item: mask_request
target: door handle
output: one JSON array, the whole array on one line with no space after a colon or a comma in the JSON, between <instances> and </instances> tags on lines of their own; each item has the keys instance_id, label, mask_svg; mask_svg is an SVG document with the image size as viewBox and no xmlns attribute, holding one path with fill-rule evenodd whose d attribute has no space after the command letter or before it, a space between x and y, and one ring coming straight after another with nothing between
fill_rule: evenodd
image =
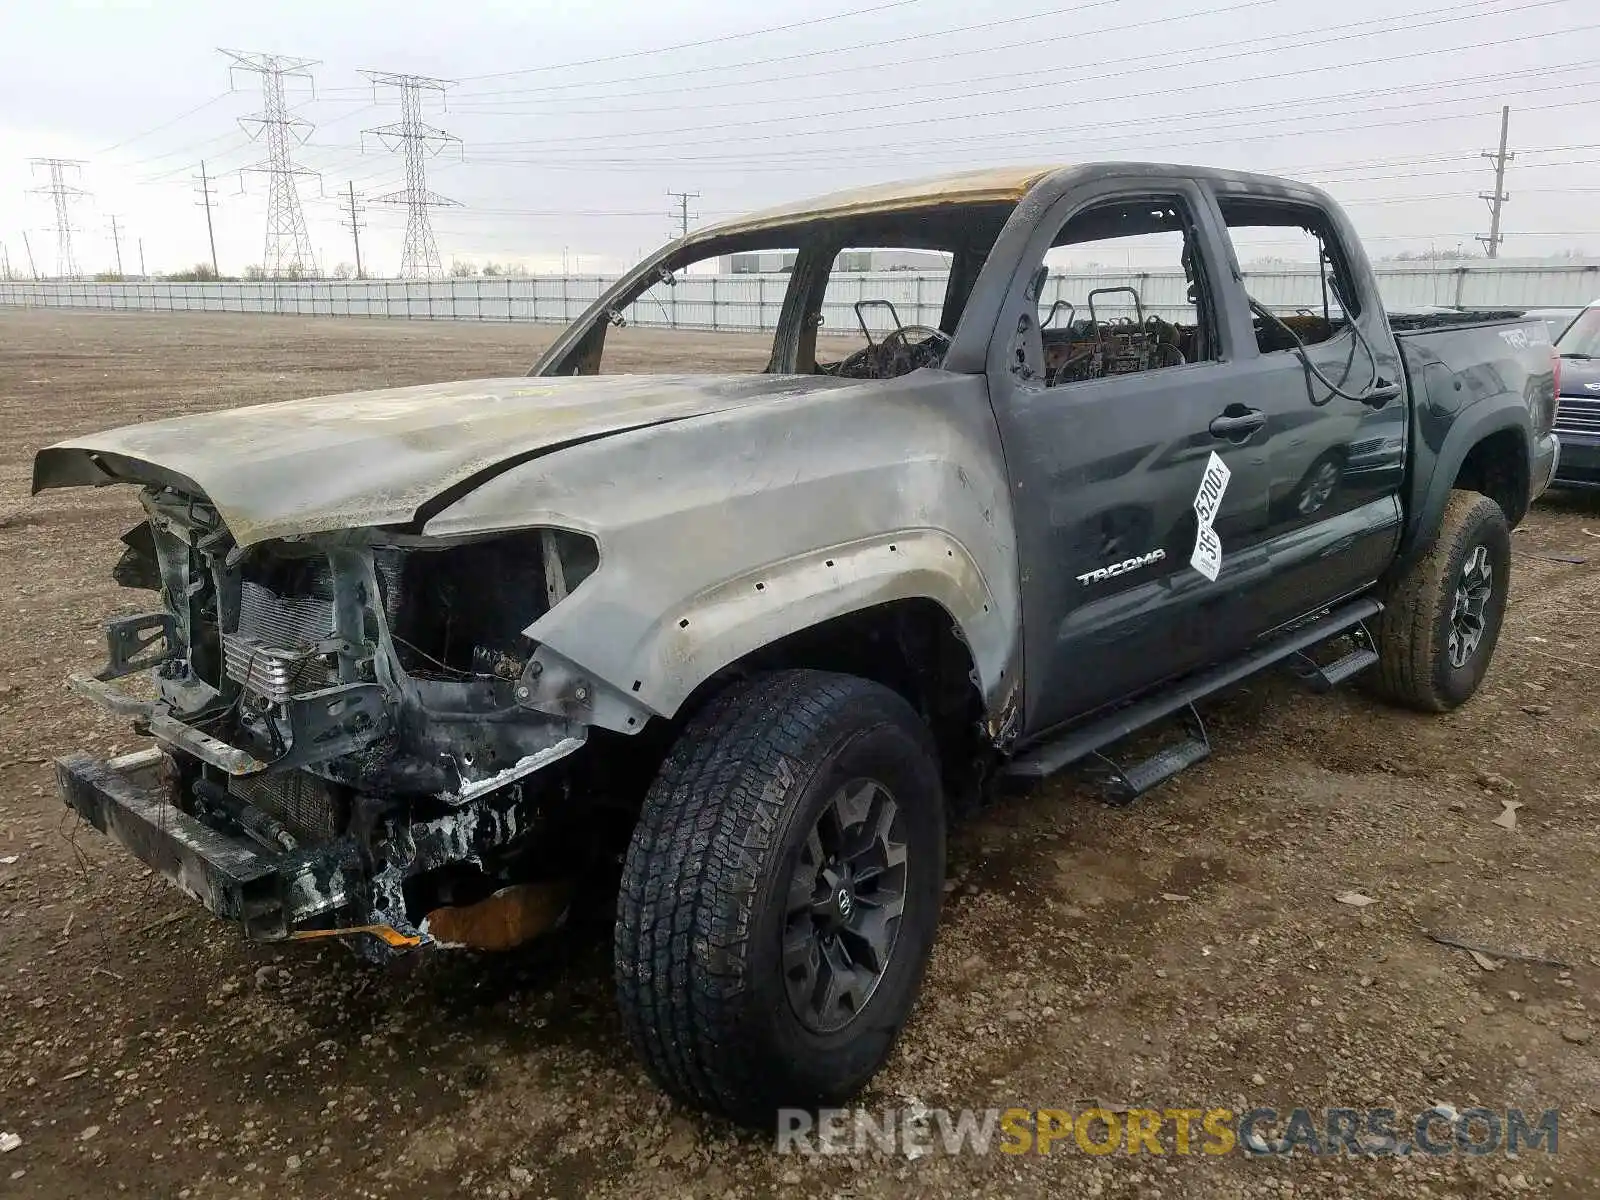
<instances>
[{"instance_id":1,"label":"door handle","mask_svg":"<svg viewBox=\"0 0 1600 1200\"><path fill-rule=\"evenodd\" d=\"M1211 421L1209 429L1213 436L1220 439L1243 441L1266 424L1266 414L1260 410L1246 408L1241 405L1230 405L1228 410Z\"/></svg>"},{"instance_id":2,"label":"door handle","mask_svg":"<svg viewBox=\"0 0 1600 1200\"><path fill-rule=\"evenodd\" d=\"M1375 409L1381 409L1390 401L1399 397L1402 391L1401 385L1378 379L1374 384L1361 398L1362 402Z\"/></svg>"}]
</instances>

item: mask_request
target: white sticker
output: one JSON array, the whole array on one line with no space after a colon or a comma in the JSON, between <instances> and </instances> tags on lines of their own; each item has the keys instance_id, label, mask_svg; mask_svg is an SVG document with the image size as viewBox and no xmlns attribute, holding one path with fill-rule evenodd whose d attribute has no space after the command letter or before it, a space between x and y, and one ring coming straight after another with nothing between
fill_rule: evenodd
<instances>
[{"instance_id":1,"label":"white sticker","mask_svg":"<svg viewBox=\"0 0 1600 1200\"><path fill-rule=\"evenodd\" d=\"M1220 572L1222 559L1222 549L1220 539L1210 526L1202 525L1198 531L1195 545L1190 561L1192 566L1210 581L1215 582Z\"/></svg>"},{"instance_id":2,"label":"white sticker","mask_svg":"<svg viewBox=\"0 0 1600 1200\"><path fill-rule=\"evenodd\" d=\"M1218 577L1222 563L1222 546L1213 526L1231 476L1231 471L1214 450L1209 458L1193 503L1197 519L1196 541L1191 557L1191 566L1213 583Z\"/></svg>"}]
</instances>

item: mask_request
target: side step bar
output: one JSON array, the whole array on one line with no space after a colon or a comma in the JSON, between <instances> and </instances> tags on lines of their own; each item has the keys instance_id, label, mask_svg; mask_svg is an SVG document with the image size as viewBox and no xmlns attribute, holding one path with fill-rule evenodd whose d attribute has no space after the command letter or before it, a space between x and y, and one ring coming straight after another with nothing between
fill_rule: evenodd
<instances>
[{"instance_id":1,"label":"side step bar","mask_svg":"<svg viewBox=\"0 0 1600 1200\"><path fill-rule=\"evenodd\" d=\"M1164 746L1139 762L1125 765L1101 750L1092 755L1106 775L1105 799L1116 806L1125 805L1210 756L1211 746L1203 722L1192 704L1183 712L1183 722L1186 727L1185 736Z\"/></svg>"},{"instance_id":2,"label":"side step bar","mask_svg":"<svg viewBox=\"0 0 1600 1200\"><path fill-rule=\"evenodd\" d=\"M1043 779L1207 695L1227 687L1361 624L1383 610L1380 601L1363 597L1306 624L1292 628L1255 647L1237 659L1207 669L1170 688L1047 741L1028 747L1008 763L1004 773L1010 778Z\"/></svg>"},{"instance_id":3,"label":"side step bar","mask_svg":"<svg viewBox=\"0 0 1600 1200\"><path fill-rule=\"evenodd\" d=\"M1378 663L1380 656L1374 648L1376 643L1363 622L1354 631L1352 636L1356 644L1350 652L1325 666L1318 663L1305 651L1296 653L1288 665L1293 672L1313 693L1326 693L1360 672Z\"/></svg>"}]
</instances>

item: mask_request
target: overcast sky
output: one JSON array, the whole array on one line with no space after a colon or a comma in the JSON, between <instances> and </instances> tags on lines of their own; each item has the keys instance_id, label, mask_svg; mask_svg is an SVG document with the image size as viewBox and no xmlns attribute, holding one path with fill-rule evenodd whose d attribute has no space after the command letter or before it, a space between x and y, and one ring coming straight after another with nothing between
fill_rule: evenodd
<instances>
[{"instance_id":1,"label":"overcast sky","mask_svg":"<svg viewBox=\"0 0 1600 1200\"><path fill-rule=\"evenodd\" d=\"M761 5L724 0L403 3L398 0L34 4L0 1L0 236L15 271L25 267L24 230L42 273L55 269L54 215L30 156L85 159L73 181L91 194L73 205L76 256L86 272L112 266L111 216L124 231L123 267L136 272L140 238L149 270L175 270L208 257L205 223L191 177L203 157L215 179L217 248L225 274L263 259L267 181L239 170L265 157L236 120L260 109L259 77L230 71L218 47L314 58L314 87L292 82L289 104L314 127L296 157L322 176L300 181L314 251L324 270L354 258L339 198L351 180L364 207L363 251L372 272L396 271L405 211L373 202L404 184L401 158L361 131L399 119L394 91L372 91L362 68L454 79L447 98L428 97L426 119L463 139L429 163L429 187L461 204L432 213L441 256L549 269L615 270L670 234L668 189L700 192L690 209L706 220L847 185L999 163L1141 158L1273 171L1321 183L1349 205L1374 254L1464 245L1485 228L1489 165L1477 155L1497 141L1499 105L1512 105L1505 257L1600 248L1600 5L1593 0L1422 0L1402 14L1390 0L1092 0L1067 5L1051 0L819 0Z\"/></svg>"}]
</instances>

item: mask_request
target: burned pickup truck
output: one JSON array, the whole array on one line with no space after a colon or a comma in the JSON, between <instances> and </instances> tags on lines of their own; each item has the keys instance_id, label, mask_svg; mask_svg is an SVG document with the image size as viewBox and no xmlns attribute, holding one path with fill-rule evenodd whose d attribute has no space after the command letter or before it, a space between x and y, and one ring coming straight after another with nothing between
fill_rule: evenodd
<instances>
[{"instance_id":1,"label":"burned pickup truck","mask_svg":"<svg viewBox=\"0 0 1600 1200\"><path fill-rule=\"evenodd\" d=\"M1195 700L1276 664L1323 689L1364 670L1377 693L1436 712L1469 699L1487 670L1507 603L1511 530L1552 477L1556 383L1549 335L1537 320L1387 316L1351 225L1323 192L1279 179L1172 166L1106 164L982 173L840 194L699 231L658 252L607 290L525 376L268 404L145 424L67 441L37 455L34 487L133 484L148 518L128 534L116 579L156 594L150 612L108 624L109 663L71 683L152 738L150 749L105 763L76 755L58 763L66 803L254 939L340 937L380 957L439 943L500 946L546 929L616 880L615 973L623 1024L652 1075L680 1099L744 1120L853 1094L880 1066L913 1005L941 906L947 811L1006 776L1033 780L1093 758L1110 796L1129 799L1209 752ZM606 375L607 333L639 312L667 311L695 265L751 252L790 268L765 369L744 375ZM1251 239L1304 241L1310 265L1263 302L1239 263ZM885 248L935 253L944 284L919 300L902 276L852 274L852 253ZM1114 286L1074 295L1056 268L1080 255L1151 265ZM1119 749L1130 732L1168 726L1172 740L1136 762Z\"/></svg>"}]
</instances>

